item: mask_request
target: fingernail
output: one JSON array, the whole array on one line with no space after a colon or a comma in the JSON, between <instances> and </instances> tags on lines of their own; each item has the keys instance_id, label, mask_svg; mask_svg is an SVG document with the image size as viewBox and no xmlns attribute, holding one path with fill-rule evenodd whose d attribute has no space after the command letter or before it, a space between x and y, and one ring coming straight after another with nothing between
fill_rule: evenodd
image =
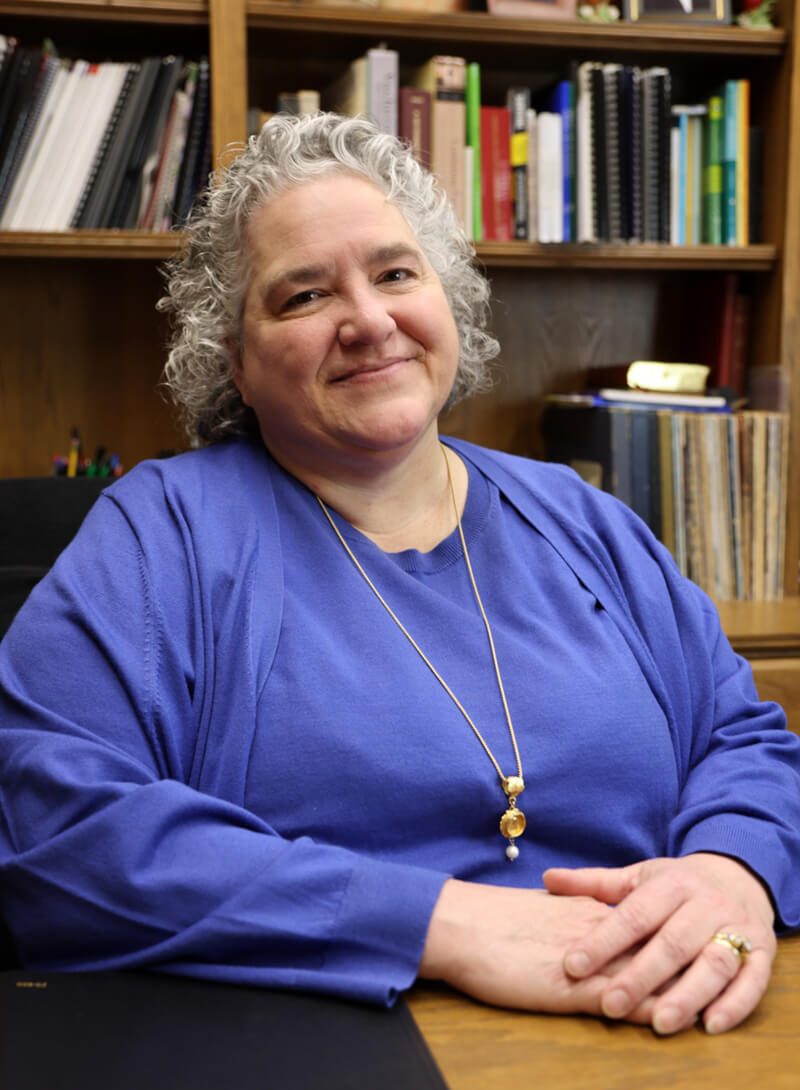
<instances>
[{"instance_id":1,"label":"fingernail","mask_svg":"<svg viewBox=\"0 0 800 1090\"><path fill-rule=\"evenodd\" d=\"M656 1033L663 1035L674 1033L683 1023L684 1019L680 1011L674 1007L667 1007L657 1012L653 1020L653 1028Z\"/></svg>"},{"instance_id":2,"label":"fingernail","mask_svg":"<svg viewBox=\"0 0 800 1090\"><path fill-rule=\"evenodd\" d=\"M581 951L570 954L566 959L565 964L566 971L572 976L577 977L581 977L587 974L590 969L590 961L588 955L584 952Z\"/></svg>"},{"instance_id":3,"label":"fingernail","mask_svg":"<svg viewBox=\"0 0 800 1090\"><path fill-rule=\"evenodd\" d=\"M602 1010L605 1015L612 1018L617 1018L626 1013L630 1005L630 1000L628 995L623 989L616 989L603 998Z\"/></svg>"},{"instance_id":4,"label":"fingernail","mask_svg":"<svg viewBox=\"0 0 800 1090\"><path fill-rule=\"evenodd\" d=\"M729 1021L724 1015L716 1014L709 1018L705 1025L705 1029L708 1034L719 1034L725 1032L729 1027Z\"/></svg>"}]
</instances>

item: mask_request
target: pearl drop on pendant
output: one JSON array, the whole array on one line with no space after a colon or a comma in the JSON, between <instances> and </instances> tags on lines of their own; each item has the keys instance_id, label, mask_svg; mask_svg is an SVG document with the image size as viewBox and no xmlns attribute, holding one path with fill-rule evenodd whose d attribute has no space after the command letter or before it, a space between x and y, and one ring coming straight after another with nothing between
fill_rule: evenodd
<instances>
[{"instance_id":1,"label":"pearl drop on pendant","mask_svg":"<svg viewBox=\"0 0 800 1090\"><path fill-rule=\"evenodd\" d=\"M514 843L510 843L506 849L506 853L507 857L511 862L517 859L519 855L519 849Z\"/></svg>"}]
</instances>

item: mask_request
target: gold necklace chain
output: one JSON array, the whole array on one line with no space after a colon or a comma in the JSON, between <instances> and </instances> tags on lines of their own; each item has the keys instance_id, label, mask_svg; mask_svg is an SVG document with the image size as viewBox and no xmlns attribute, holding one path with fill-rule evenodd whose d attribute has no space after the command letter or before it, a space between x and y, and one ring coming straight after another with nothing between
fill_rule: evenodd
<instances>
[{"instance_id":1,"label":"gold necklace chain","mask_svg":"<svg viewBox=\"0 0 800 1090\"><path fill-rule=\"evenodd\" d=\"M525 787L519 750L505 693L491 628L476 583L461 522L449 460L444 444L440 444L446 466L450 493L454 508L459 535L472 589L486 630L496 677L517 766L517 776L505 776L485 739L461 702L378 590L343 537L323 500L317 495L318 501L336 535L356 568L381 604L457 707L473 731L496 771L507 799L508 806L500 820L500 831L509 841L506 851L507 858L512 861L517 858L519 851L515 841L524 832L526 821L524 814L516 805L517 796L522 793Z\"/></svg>"}]
</instances>

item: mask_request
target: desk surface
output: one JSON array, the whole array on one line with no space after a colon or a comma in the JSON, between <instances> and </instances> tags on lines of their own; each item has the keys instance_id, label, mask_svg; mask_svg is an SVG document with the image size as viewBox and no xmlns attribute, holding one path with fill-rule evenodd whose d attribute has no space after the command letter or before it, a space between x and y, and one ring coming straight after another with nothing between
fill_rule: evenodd
<instances>
[{"instance_id":1,"label":"desk surface","mask_svg":"<svg viewBox=\"0 0 800 1090\"><path fill-rule=\"evenodd\" d=\"M758 1009L743 1026L729 1034L711 1038L698 1028L671 1038L659 1039L650 1029L591 1018L538 1015L492 1009L443 990L418 984L409 995L408 1003L451 1090L485 1090L489 1087L534 1087L538 1090L651 1090L657 1086L676 1090L752 1090L753 1086L779 1090L796 1090L800 1084L800 935L780 941L771 986Z\"/></svg>"}]
</instances>

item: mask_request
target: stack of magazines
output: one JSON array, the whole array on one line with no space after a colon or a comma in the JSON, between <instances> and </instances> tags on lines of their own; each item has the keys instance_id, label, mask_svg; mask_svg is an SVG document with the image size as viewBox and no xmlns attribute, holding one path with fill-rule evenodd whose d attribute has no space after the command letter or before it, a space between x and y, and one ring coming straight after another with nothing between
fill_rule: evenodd
<instances>
[{"instance_id":1,"label":"stack of magazines","mask_svg":"<svg viewBox=\"0 0 800 1090\"><path fill-rule=\"evenodd\" d=\"M198 190L207 182L211 158L208 60L188 61L179 56L151 57L129 62L72 60L61 58L49 42L40 49L25 47L16 38L0 36L0 228L7 230L132 229L159 232L184 224Z\"/></svg>"}]
</instances>

